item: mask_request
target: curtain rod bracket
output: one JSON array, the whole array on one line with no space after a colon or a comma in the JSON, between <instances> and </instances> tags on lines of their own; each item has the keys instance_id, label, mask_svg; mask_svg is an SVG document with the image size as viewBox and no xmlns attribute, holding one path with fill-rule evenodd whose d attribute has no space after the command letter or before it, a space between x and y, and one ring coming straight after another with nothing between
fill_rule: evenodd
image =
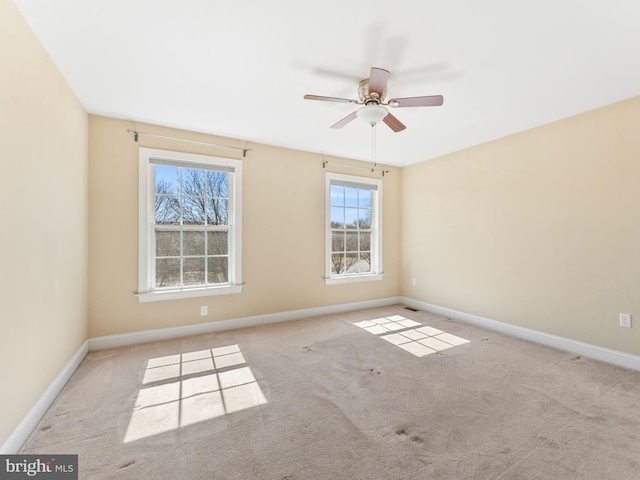
<instances>
[{"instance_id":1,"label":"curtain rod bracket","mask_svg":"<svg viewBox=\"0 0 640 480\"><path fill-rule=\"evenodd\" d=\"M134 136L134 141L137 142L138 142L139 138L139 132L135 130L129 129L127 129L127 133L135 135Z\"/></svg>"}]
</instances>

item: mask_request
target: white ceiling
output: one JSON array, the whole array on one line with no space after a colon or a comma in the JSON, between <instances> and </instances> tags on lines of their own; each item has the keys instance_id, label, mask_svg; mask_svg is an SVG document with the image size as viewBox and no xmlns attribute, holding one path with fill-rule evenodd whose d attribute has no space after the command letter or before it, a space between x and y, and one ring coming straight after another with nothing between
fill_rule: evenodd
<instances>
[{"instance_id":1,"label":"white ceiling","mask_svg":"<svg viewBox=\"0 0 640 480\"><path fill-rule=\"evenodd\" d=\"M408 128L396 134L383 124L377 128L377 161L388 165L408 165L569 116L640 94L640 0L390 0L325 0L316 3L299 0L14 0L89 113L174 127L354 159L371 160L371 127L358 119L339 130L328 127L356 109L351 105L303 100L304 94L357 98L358 80L368 77L372 65L390 70L387 98L443 94L443 107L394 108L393 112Z\"/></svg>"}]
</instances>

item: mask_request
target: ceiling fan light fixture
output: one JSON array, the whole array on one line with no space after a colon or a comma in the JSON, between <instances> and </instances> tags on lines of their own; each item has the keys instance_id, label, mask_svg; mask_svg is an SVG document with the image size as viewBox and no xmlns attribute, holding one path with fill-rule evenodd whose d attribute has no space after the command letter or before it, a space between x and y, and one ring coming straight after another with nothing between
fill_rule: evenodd
<instances>
[{"instance_id":1,"label":"ceiling fan light fixture","mask_svg":"<svg viewBox=\"0 0 640 480\"><path fill-rule=\"evenodd\" d=\"M369 124L378 124L385 118L388 113L387 109L383 106L379 105L366 105L357 110L357 116Z\"/></svg>"}]
</instances>

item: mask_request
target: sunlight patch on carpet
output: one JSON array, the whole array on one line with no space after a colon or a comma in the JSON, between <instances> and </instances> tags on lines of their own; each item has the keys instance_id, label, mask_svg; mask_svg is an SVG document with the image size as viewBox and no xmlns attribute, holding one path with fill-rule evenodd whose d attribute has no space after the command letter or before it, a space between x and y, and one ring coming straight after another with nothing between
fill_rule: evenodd
<instances>
[{"instance_id":1,"label":"sunlight patch on carpet","mask_svg":"<svg viewBox=\"0 0 640 480\"><path fill-rule=\"evenodd\" d=\"M124 440L126 443L181 428L190 425L268 403L238 345L227 346L149 359L142 381L143 386L138 392L134 407Z\"/></svg>"},{"instance_id":2,"label":"sunlight patch on carpet","mask_svg":"<svg viewBox=\"0 0 640 480\"><path fill-rule=\"evenodd\" d=\"M443 331L406 318L401 315L365 320L353 324L372 334L377 335L384 340L418 357L422 357L470 342L470 341Z\"/></svg>"}]
</instances>

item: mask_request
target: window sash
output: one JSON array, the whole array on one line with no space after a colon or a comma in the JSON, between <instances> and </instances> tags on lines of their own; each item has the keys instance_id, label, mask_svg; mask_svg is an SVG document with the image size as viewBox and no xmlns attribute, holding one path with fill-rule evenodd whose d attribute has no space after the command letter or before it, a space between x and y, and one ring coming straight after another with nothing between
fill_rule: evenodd
<instances>
[{"instance_id":1,"label":"window sash","mask_svg":"<svg viewBox=\"0 0 640 480\"><path fill-rule=\"evenodd\" d=\"M230 230L228 226L178 226L153 225L153 239L157 240L157 232L173 232L180 233L179 244L179 255L158 255L157 250L157 241L153 241L153 249L152 256L153 260L150 265L152 269L151 276L154 282L153 287L155 291L195 288L229 285L229 262L231 258L231 246L229 245L232 235L229 234ZM179 285L167 286L158 285L157 269L158 260L179 260L179 269L178 273ZM204 268L203 273L203 283L191 285L186 284L185 280L184 265L186 259L202 259ZM204 234L204 240L202 248L202 253L193 254L185 253L185 246L184 233L195 232ZM226 267L226 282L210 282L210 264L209 260L216 258L223 258L227 260ZM209 253L209 232L227 232L226 253Z\"/></svg>"}]
</instances>

